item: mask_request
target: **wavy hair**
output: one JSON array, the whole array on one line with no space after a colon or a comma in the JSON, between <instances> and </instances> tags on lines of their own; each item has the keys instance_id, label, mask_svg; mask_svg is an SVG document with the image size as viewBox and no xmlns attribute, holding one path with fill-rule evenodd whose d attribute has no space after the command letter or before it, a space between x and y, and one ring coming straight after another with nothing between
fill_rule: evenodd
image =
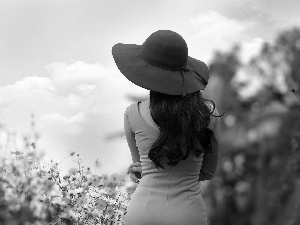
<instances>
[{"instance_id":1,"label":"wavy hair","mask_svg":"<svg viewBox=\"0 0 300 225\"><path fill-rule=\"evenodd\" d=\"M166 156L169 160L168 165L173 166L177 165L181 160L185 160L192 151L198 158L202 152L213 152L211 137L212 137L214 133L208 126L210 122L210 116L219 117L221 116L213 115L215 108L215 103L211 100L204 99L200 91L189 94L184 97L176 95L169 95L157 92L150 91L150 112L154 122L158 125L160 132L158 138L153 144L149 152L148 156L155 164L157 169L164 168L159 162L159 160ZM212 102L213 106L213 110L211 112L206 104L206 100Z\"/></svg>"}]
</instances>

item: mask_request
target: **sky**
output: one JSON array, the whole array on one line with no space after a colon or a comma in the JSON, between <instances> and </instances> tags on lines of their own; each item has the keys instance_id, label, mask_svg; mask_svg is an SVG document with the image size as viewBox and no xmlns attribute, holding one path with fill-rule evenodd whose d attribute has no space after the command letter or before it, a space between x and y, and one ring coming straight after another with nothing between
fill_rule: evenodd
<instances>
[{"instance_id":1,"label":"sky","mask_svg":"<svg viewBox=\"0 0 300 225\"><path fill-rule=\"evenodd\" d=\"M111 54L111 47L117 43L142 44L149 35L158 30L172 30L183 36L187 43L190 56L201 60L209 64L216 50L223 51L229 50L234 44L240 44L242 48L240 56L244 64L257 53L264 42L272 42L279 32L295 26L300 26L300 0L212 0L208 1L196 0L183 1L177 0L80 0L12 0L8 1L0 1L0 125L0 155L6 141L5 132L17 132L17 148L22 150L22 136L30 134L30 126L31 114L34 113L36 130L41 135L37 143L38 150L46 153L45 158L59 162L73 151L79 154L84 165L93 168L95 160L99 159L101 165L97 173L102 174L123 173L131 162L131 156L125 138L107 139L110 135L122 132L124 112L127 106L133 103L127 96L148 96L148 91L131 83L118 71ZM61 165L66 169L77 166L74 157L66 159Z\"/></svg>"}]
</instances>

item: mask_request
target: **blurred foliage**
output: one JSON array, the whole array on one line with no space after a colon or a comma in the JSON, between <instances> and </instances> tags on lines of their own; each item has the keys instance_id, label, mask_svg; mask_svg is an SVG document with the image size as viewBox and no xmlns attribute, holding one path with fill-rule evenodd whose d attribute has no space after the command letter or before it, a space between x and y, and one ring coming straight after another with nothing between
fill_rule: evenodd
<instances>
[{"instance_id":1,"label":"blurred foliage","mask_svg":"<svg viewBox=\"0 0 300 225\"><path fill-rule=\"evenodd\" d=\"M295 28L281 33L273 44L266 43L259 54L253 58L246 64L242 64L239 60L239 46L234 47L231 52L223 53L217 52L210 66L211 83L205 94L215 101L221 112L225 111L225 115L221 120L221 155L217 171L203 194L207 205L210 225L293 225L300 224L300 99L299 95L300 83L300 30ZM253 84L253 79L257 79L261 85L251 96L245 97L240 95L241 91ZM247 77L246 81L237 82L236 77L241 70Z\"/></svg>"}]
</instances>

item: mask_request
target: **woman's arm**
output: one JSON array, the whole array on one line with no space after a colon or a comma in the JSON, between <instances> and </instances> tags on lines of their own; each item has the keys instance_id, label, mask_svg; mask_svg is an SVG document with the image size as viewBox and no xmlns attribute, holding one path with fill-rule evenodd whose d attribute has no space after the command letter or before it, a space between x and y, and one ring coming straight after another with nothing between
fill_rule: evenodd
<instances>
[{"instance_id":1,"label":"woman's arm","mask_svg":"<svg viewBox=\"0 0 300 225\"><path fill-rule=\"evenodd\" d=\"M131 130L128 118L128 114L129 108L127 108L124 114L124 126L125 134L127 141L131 154L133 163L138 162L140 161L140 157L138 149L136 145L135 136L134 132Z\"/></svg>"},{"instance_id":2,"label":"woman's arm","mask_svg":"<svg viewBox=\"0 0 300 225\"><path fill-rule=\"evenodd\" d=\"M220 121L219 117L214 117L215 120L213 130L214 134L212 138L212 141L213 153L205 153L204 152L202 165L200 170L199 179L198 181L210 180L213 176L217 168L219 156L219 152L220 134ZM219 115L217 111L218 110L215 110L214 115Z\"/></svg>"}]
</instances>

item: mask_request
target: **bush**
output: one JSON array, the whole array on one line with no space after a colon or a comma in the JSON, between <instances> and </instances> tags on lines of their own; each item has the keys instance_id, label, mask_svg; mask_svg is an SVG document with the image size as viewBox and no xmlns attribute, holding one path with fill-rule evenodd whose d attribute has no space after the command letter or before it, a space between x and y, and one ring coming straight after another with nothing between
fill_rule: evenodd
<instances>
[{"instance_id":1,"label":"bush","mask_svg":"<svg viewBox=\"0 0 300 225\"><path fill-rule=\"evenodd\" d=\"M42 168L39 163L40 156L32 152L25 154L18 152L12 152L16 155L16 159L6 157L0 158L0 224L4 225L49 224L122 224L123 218L126 213L126 209L128 205L128 194L124 186L124 180L121 181L117 174L99 176L92 173L88 167L84 172L82 166L78 169L71 169L66 176L61 177L57 162L47 167L49 169ZM71 152L71 157L75 154Z\"/></svg>"}]
</instances>

